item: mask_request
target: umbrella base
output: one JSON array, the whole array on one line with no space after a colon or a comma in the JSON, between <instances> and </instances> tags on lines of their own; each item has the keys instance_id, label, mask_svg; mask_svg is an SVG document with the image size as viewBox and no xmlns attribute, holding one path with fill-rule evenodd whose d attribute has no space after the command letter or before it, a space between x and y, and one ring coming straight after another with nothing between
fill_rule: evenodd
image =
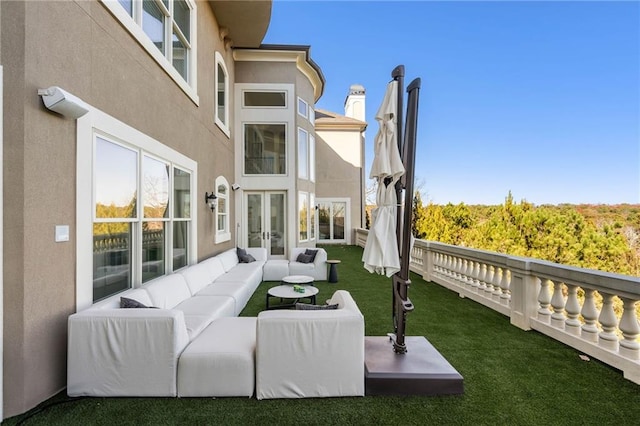
<instances>
[{"instance_id":1,"label":"umbrella base","mask_svg":"<svg viewBox=\"0 0 640 426\"><path fill-rule=\"evenodd\" d=\"M463 378L433 346L422 336L405 336L407 354L397 354L393 352L393 346L388 336L365 336L365 394L369 396L378 395L426 395L426 396L463 394Z\"/></svg>"}]
</instances>

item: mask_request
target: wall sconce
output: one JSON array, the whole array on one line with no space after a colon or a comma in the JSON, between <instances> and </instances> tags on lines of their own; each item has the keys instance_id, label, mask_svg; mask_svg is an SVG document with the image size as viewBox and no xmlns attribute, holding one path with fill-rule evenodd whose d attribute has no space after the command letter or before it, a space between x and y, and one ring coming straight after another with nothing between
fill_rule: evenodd
<instances>
[{"instance_id":1,"label":"wall sconce","mask_svg":"<svg viewBox=\"0 0 640 426\"><path fill-rule=\"evenodd\" d=\"M214 192L209 193L205 191L205 203L208 205L212 212L216 209L218 202L217 197Z\"/></svg>"},{"instance_id":2,"label":"wall sconce","mask_svg":"<svg viewBox=\"0 0 640 426\"><path fill-rule=\"evenodd\" d=\"M234 191L238 191L236 190L240 189L240 185L236 183L235 183L231 185L231 189Z\"/></svg>"}]
</instances>

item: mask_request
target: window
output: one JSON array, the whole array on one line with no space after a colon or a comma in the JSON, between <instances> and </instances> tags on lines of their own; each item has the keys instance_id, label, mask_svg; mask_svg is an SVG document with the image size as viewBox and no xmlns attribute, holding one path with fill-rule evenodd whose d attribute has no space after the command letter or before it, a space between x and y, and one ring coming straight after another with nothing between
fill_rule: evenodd
<instances>
[{"instance_id":1,"label":"window","mask_svg":"<svg viewBox=\"0 0 640 426\"><path fill-rule=\"evenodd\" d=\"M305 118L308 118L308 105L303 99L299 98L298 99L298 114Z\"/></svg>"},{"instance_id":2,"label":"window","mask_svg":"<svg viewBox=\"0 0 640 426\"><path fill-rule=\"evenodd\" d=\"M309 211L308 194L304 192L300 192L299 195L299 242L307 241L309 237L308 234L308 221L309 217L308 213Z\"/></svg>"},{"instance_id":3,"label":"window","mask_svg":"<svg viewBox=\"0 0 640 426\"><path fill-rule=\"evenodd\" d=\"M247 175L282 175L286 174L286 124L274 124L256 123L254 124L244 124L244 173Z\"/></svg>"},{"instance_id":4,"label":"window","mask_svg":"<svg viewBox=\"0 0 640 426\"><path fill-rule=\"evenodd\" d=\"M230 222L229 207L229 185L227 179L220 175L215 182L217 200L216 217L216 231L215 242L218 243L231 240L229 220Z\"/></svg>"},{"instance_id":5,"label":"window","mask_svg":"<svg viewBox=\"0 0 640 426\"><path fill-rule=\"evenodd\" d=\"M190 0L100 0L110 11L177 83L194 102L198 102L196 86L196 45L195 40L196 28L196 1Z\"/></svg>"},{"instance_id":6,"label":"window","mask_svg":"<svg viewBox=\"0 0 640 426\"><path fill-rule=\"evenodd\" d=\"M349 208L349 201L345 199L343 200L322 200L318 199L318 239L324 242L332 242L349 243L350 237L345 233L349 226L348 223L349 218L348 214Z\"/></svg>"},{"instance_id":7,"label":"window","mask_svg":"<svg viewBox=\"0 0 640 426\"><path fill-rule=\"evenodd\" d=\"M229 102L230 97L229 90L229 80L228 75L224 61L220 53L216 51L215 56L216 67L215 70L215 122L228 137L230 137L229 122L229 111L230 107Z\"/></svg>"},{"instance_id":8,"label":"window","mask_svg":"<svg viewBox=\"0 0 640 426\"><path fill-rule=\"evenodd\" d=\"M312 107L311 109L310 107L309 114L309 120L312 125L315 125L315 112Z\"/></svg>"},{"instance_id":9,"label":"window","mask_svg":"<svg viewBox=\"0 0 640 426\"><path fill-rule=\"evenodd\" d=\"M304 130L298 127L298 178L303 179L309 179L308 156L308 133Z\"/></svg>"},{"instance_id":10,"label":"window","mask_svg":"<svg viewBox=\"0 0 640 426\"><path fill-rule=\"evenodd\" d=\"M309 135L309 177L311 181L315 182L316 177L315 175L316 171L315 162L315 138L313 135Z\"/></svg>"},{"instance_id":11,"label":"window","mask_svg":"<svg viewBox=\"0 0 640 426\"><path fill-rule=\"evenodd\" d=\"M311 240L315 240L316 236L315 228L316 228L315 224L316 212L315 198L315 194L311 193L313 194L310 194L310 211L309 209L310 215L309 224L310 234L310 238Z\"/></svg>"},{"instance_id":12,"label":"window","mask_svg":"<svg viewBox=\"0 0 640 426\"><path fill-rule=\"evenodd\" d=\"M113 141L108 136L97 134L95 138L95 157L94 180L95 193L93 235L93 302L134 286L136 281L143 283L186 265L190 219L190 199L191 177L189 172L175 167L169 162L150 155L143 150L135 149ZM174 205L173 215L169 207L171 201ZM173 242L171 251L167 248L169 241ZM170 266L166 260L173 259Z\"/></svg>"},{"instance_id":13,"label":"window","mask_svg":"<svg viewBox=\"0 0 640 426\"><path fill-rule=\"evenodd\" d=\"M243 107L271 107L286 108L286 92L282 91L243 91Z\"/></svg>"},{"instance_id":14,"label":"window","mask_svg":"<svg viewBox=\"0 0 640 426\"><path fill-rule=\"evenodd\" d=\"M195 261L197 252L197 239L191 207L194 184L197 174L197 163L97 109L78 120L77 135L77 181L76 296L77 311L85 309L95 302L130 288L138 287L146 282L179 269Z\"/></svg>"}]
</instances>

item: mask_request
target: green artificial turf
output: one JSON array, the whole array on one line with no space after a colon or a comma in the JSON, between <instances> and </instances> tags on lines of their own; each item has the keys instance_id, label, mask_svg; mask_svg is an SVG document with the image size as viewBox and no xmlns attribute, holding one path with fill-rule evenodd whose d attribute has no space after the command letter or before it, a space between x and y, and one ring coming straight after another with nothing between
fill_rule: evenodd
<instances>
[{"instance_id":1,"label":"green artificial turf","mask_svg":"<svg viewBox=\"0 0 640 426\"><path fill-rule=\"evenodd\" d=\"M406 336L425 336L464 378L464 394L456 396L426 397L371 397L257 401L253 398L69 398L62 392L28 413L5 420L2 424L13 425L23 422L28 425L124 425L290 425L299 424L374 425L636 425L640 420L640 386L623 379L622 373L595 360L581 361L577 351L534 331L523 331L511 325L508 318L435 284L425 282L413 273L409 296L416 310L408 315ZM329 298L336 289L349 290L366 318L366 336L382 336L391 331L391 280L367 272L361 265L362 248L352 246L326 246L329 258L340 259L338 283L317 282L319 304ZM264 282L259 287L243 312L242 316L254 316L264 308L266 289L278 283Z\"/></svg>"}]
</instances>

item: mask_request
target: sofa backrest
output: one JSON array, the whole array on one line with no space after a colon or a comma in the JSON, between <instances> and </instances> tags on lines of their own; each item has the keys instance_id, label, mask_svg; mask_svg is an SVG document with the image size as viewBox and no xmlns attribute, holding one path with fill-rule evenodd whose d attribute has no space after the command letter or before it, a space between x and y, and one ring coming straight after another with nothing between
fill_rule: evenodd
<instances>
[{"instance_id":1,"label":"sofa backrest","mask_svg":"<svg viewBox=\"0 0 640 426\"><path fill-rule=\"evenodd\" d=\"M153 303L153 306L164 309L171 309L183 301L191 297L191 293L183 275L176 273L158 278L143 286L148 292Z\"/></svg>"},{"instance_id":2,"label":"sofa backrest","mask_svg":"<svg viewBox=\"0 0 640 426\"><path fill-rule=\"evenodd\" d=\"M129 298L137 301L147 306L154 306L149 294L146 289L140 288L130 289L125 291L109 297L92 305L89 309L116 309L120 308L120 298L123 297Z\"/></svg>"},{"instance_id":3,"label":"sofa backrest","mask_svg":"<svg viewBox=\"0 0 640 426\"><path fill-rule=\"evenodd\" d=\"M215 278L212 278L211 270L206 264L201 263L192 265L179 271L178 273L183 276L187 284L192 295L196 294L205 287L213 282Z\"/></svg>"},{"instance_id":4,"label":"sofa backrest","mask_svg":"<svg viewBox=\"0 0 640 426\"><path fill-rule=\"evenodd\" d=\"M358 314L362 316L362 315L354 300L349 292L344 290L338 290L334 292L334 293L328 303L329 304L338 304L339 309L343 309L351 311Z\"/></svg>"},{"instance_id":5,"label":"sofa backrest","mask_svg":"<svg viewBox=\"0 0 640 426\"><path fill-rule=\"evenodd\" d=\"M236 248L232 248L216 256L221 262L224 268L225 272L229 272L228 271L239 263L238 258Z\"/></svg>"},{"instance_id":6,"label":"sofa backrest","mask_svg":"<svg viewBox=\"0 0 640 426\"><path fill-rule=\"evenodd\" d=\"M220 259L216 256L204 260L198 264L205 265L209 270L210 276L213 282L219 277L225 273L224 267Z\"/></svg>"},{"instance_id":7,"label":"sofa backrest","mask_svg":"<svg viewBox=\"0 0 640 426\"><path fill-rule=\"evenodd\" d=\"M249 254L253 256L256 260L257 261L265 261L266 263L267 257L267 249L262 247L252 247L246 249L247 254Z\"/></svg>"}]
</instances>

